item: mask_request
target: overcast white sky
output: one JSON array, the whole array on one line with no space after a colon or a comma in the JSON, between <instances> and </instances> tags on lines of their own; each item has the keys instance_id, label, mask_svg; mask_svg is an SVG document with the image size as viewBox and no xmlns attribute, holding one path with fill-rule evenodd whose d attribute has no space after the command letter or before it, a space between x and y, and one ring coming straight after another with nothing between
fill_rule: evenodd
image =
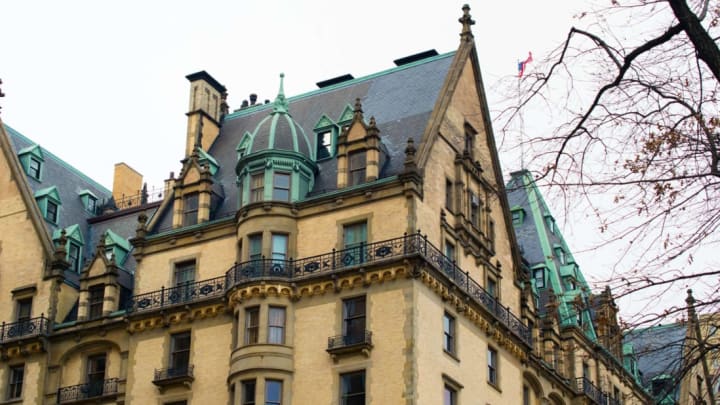
<instances>
[{"instance_id":1,"label":"overcast white sky","mask_svg":"<svg viewBox=\"0 0 720 405\"><path fill-rule=\"evenodd\" d=\"M236 109L253 91L262 100L276 97L279 72L285 72L285 92L290 97L316 88L316 82L347 73L359 77L395 66L392 60L432 48L443 54L458 48L461 8L466 1L448 0L343 1L339 0L279 1L137 1L109 2L69 0L4 2L0 7L0 72L6 97L0 100L3 121L107 187L112 188L113 163L124 162L141 172L150 187L161 185L171 171L179 172L184 146L189 85L184 75L204 69L228 88L230 109ZM585 0L469 1L476 24L473 28L491 109L496 108L495 83L517 75L517 61L525 58L530 50L538 61L564 40L578 10L587 8ZM584 249L596 229L582 224L563 230L572 249ZM591 281L600 270L597 252L578 256L578 263ZM507 153L501 153L505 175L519 168L519 162ZM533 120L525 118L525 129L533 132Z\"/></svg>"}]
</instances>

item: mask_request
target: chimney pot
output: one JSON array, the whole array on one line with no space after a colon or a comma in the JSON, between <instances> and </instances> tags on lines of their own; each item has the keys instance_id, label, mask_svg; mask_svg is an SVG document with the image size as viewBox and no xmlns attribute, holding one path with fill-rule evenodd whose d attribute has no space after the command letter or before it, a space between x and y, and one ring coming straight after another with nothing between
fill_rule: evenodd
<instances>
[{"instance_id":1,"label":"chimney pot","mask_svg":"<svg viewBox=\"0 0 720 405\"><path fill-rule=\"evenodd\" d=\"M251 105L255 105L257 101L257 94L253 93L251 93L249 97L250 97L250 101Z\"/></svg>"}]
</instances>

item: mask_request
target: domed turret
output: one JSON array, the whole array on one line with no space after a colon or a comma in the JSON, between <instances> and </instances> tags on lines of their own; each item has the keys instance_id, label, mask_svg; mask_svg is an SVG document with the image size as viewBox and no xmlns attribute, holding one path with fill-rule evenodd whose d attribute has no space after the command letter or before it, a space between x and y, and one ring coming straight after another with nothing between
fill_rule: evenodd
<instances>
[{"instance_id":1,"label":"domed turret","mask_svg":"<svg viewBox=\"0 0 720 405\"><path fill-rule=\"evenodd\" d=\"M291 202L301 199L312 189L317 168L314 159L314 150L302 127L293 119L289 112L289 106L284 94L283 85L284 74L281 74L279 92L273 104L273 108L269 115L260 121L252 133L247 133L240 143L239 150L243 151L237 162L236 171L239 183L240 205L267 200Z\"/></svg>"}]
</instances>

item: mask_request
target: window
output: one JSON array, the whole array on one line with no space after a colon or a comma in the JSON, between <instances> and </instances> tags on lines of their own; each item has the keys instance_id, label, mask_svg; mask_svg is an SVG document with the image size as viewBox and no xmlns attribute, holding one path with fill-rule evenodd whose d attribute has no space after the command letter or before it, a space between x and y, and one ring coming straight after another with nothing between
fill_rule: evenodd
<instances>
[{"instance_id":1,"label":"window","mask_svg":"<svg viewBox=\"0 0 720 405\"><path fill-rule=\"evenodd\" d=\"M524 385L523 386L523 405L530 405L530 391L528 386Z\"/></svg>"},{"instance_id":2,"label":"window","mask_svg":"<svg viewBox=\"0 0 720 405\"><path fill-rule=\"evenodd\" d=\"M98 285L89 288L89 296L88 300L89 310L88 316L90 320L95 319L102 317L103 312L104 290L104 285Z\"/></svg>"},{"instance_id":3,"label":"window","mask_svg":"<svg viewBox=\"0 0 720 405\"><path fill-rule=\"evenodd\" d=\"M253 344L258 343L259 319L259 307L253 307L245 309L245 344Z\"/></svg>"},{"instance_id":4,"label":"window","mask_svg":"<svg viewBox=\"0 0 720 405\"><path fill-rule=\"evenodd\" d=\"M316 160L319 160L331 157L332 155L332 130L326 130L328 131L321 132L317 134L317 147Z\"/></svg>"},{"instance_id":5,"label":"window","mask_svg":"<svg viewBox=\"0 0 720 405\"><path fill-rule=\"evenodd\" d=\"M457 403L457 390L445 383L444 387L443 400L443 404L446 405L456 405Z\"/></svg>"},{"instance_id":6,"label":"window","mask_svg":"<svg viewBox=\"0 0 720 405\"><path fill-rule=\"evenodd\" d=\"M272 259L279 261L285 261L287 258L288 240L288 236L284 234L272 234Z\"/></svg>"},{"instance_id":7,"label":"window","mask_svg":"<svg viewBox=\"0 0 720 405\"><path fill-rule=\"evenodd\" d=\"M41 166L42 164L40 160L31 157L29 160L28 169L28 175L37 180L40 180L41 172Z\"/></svg>"},{"instance_id":8,"label":"window","mask_svg":"<svg viewBox=\"0 0 720 405\"><path fill-rule=\"evenodd\" d=\"M249 260L258 260L262 258L262 234L255 234L249 236Z\"/></svg>"},{"instance_id":9,"label":"window","mask_svg":"<svg viewBox=\"0 0 720 405\"><path fill-rule=\"evenodd\" d=\"M191 335L189 331L178 333L171 335L171 350L169 360L169 367L168 376L178 376L187 375L188 371L189 363L191 339Z\"/></svg>"},{"instance_id":10,"label":"window","mask_svg":"<svg viewBox=\"0 0 720 405\"><path fill-rule=\"evenodd\" d=\"M456 253L454 244L446 240L444 245L445 249L445 260L443 260L443 265L444 269L443 270L450 274L453 274L454 266L456 259Z\"/></svg>"},{"instance_id":11,"label":"window","mask_svg":"<svg viewBox=\"0 0 720 405\"><path fill-rule=\"evenodd\" d=\"M265 405L278 405L282 404L282 388L283 384L282 381L276 380L265 380Z\"/></svg>"},{"instance_id":12,"label":"window","mask_svg":"<svg viewBox=\"0 0 720 405\"><path fill-rule=\"evenodd\" d=\"M588 363L583 362L582 365L583 378L588 381L590 381L590 372Z\"/></svg>"},{"instance_id":13,"label":"window","mask_svg":"<svg viewBox=\"0 0 720 405\"><path fill-rule=\"evenodd\" d=\"M456 333L455 318L448 313L444 313L443 320L443 330L444 334L443 341L443 349L447 352L454 355L456 354L456 340L455 342Z\"/></svg>"},{"instance_id":14,"label":"window","mask_svg":"<svg viewBox=\"0 0 720 405\"><path fill-rule=\"evenodd\" d=\"M193 259L189 261L181 262L175 264L174 273L174 291L169 294L168 299L173 303L189 301L192 297L193 291L192 285L195 281L196 263Z\"/></svg>"},{"instance_id":15,"label":"window","mask_svg":"<svg viewBox=\"0 0 720 405\"><path fill-rule=\"evenodd\" d=\"M361 296L343 300L343 336L345 345L350 345L364 342L365 338L366 316L366 296Z\"/></svg>"},{"instance_id":16,"label":"window","mask_svg":"<svg viewBox=\"0 0 720 405\"><path fill-rule=\"evenodd\" d=\"M341 258L342 263L347 266L360 263L364 261L364 253L367 242L367 222L357 222L359 223L350 224L343 226L343 239L345 252Z\"/></svg>"},{"instance_id":17,"label":"window","mask_svg":"<svg viewBox=\"0 0 720 405\"><path fill-rule=\"evenodd\" d=\"M480 204L479 197L475 194L471 192L470 195L470 220L472 225L478 228L480 227L480 221L479 223L480 213Z\"/></svg>"},{"instance_id":18,"label":"window","mask_svg":"<svg viewBox=\"0 0 720 405\"><path fill-rule=\"evenodd\" d=\"M544 275L545 273L544 268L538 268L533 270L533 277L535 281L535 284L536 288L544 288L545 286L545 279Z\"/></svg>"},{"instance_id":19,"label":"window","mask_svg":"<svg viewBox=\"0 0 720 405\"><path fill-rule=\"evenodd\" d=\"M88 396L91 397L99 396L103 394L106 364L106 353L89 356L87 360L87 386Z\"/></svg>"},{"instance_id":20,"label":"window","mask_svg":"<svg viewBox=\"0 0 720 405\"><path fill-rule=\"evenodd\" d=\"M558 259L562 265L568 264L567 263L567 258L565 253L563 249L562 248L558 248L555 250Z\"/></svg>"},{"instance_id":21,"label":"window","mask_svg":"<svg viewBox=\"0 0 720 405\"><path fill-rule=\"evenodd\" d=\"M88 196L87 205L87 210L92 213L95 213L97 205L96 206L97 199L90 196Z\"/></svg>"},{"instance_id":22,"label":"window","mask_svg":"<svg viewBox=\"0 0 720 405\"><path fill-rule=\"evenodd\" d=\"M290 201L290 174L286 173L274 173L273 180L273 200L280 201Z\"/></svg>"},{"instance_id":23,"label":"window","mask_svg":"<svg viewBox=\"0 0 720 405\"><path fill-rule=\"evenodd\" d=\"M53 223L57 223L58 215L58 206L55 202L48 200L46 202L46 214L45 218L51 222Z\"/></svg>"},{"instance_id":24,"label":"window","mask_svg":"<svg viewBox=\"0 0 720 405\"><path fill-rule=\"evenodd\" d=\"M498 298L498 293L497 282L494 278L488 277L487 282L487 286L486 284L488 294L494 298Z\"/></svg>"},{"instance_id":25,"label":"window","mask_svg":"<svg viewBox=\"0 0 720 405\"><path fill-rule=\"evenodd\" d=\"M250 194L250 202L260 201L264 200L264 172L259 173L251 175Z\"/></svg>"},{"instance_id":26,"label":"window","mask_svg":"<svg viewBox=\"0 0 720 405\"><path fill-rule=\"evenodd\" d=\"M26 299L21 299L17 301L17 307L16 318L18 322L25 322L31 320L32 298L24 298Z\"/></svg>"},{"instance_id":27,"label":"window","mask_svg":"<svg viewBox=\"0 0 720 405\"><path fill-rule=\"evenodd\" d=\"M488 375L488 381L490 384L497 385L498 383L498 363L497 352L495 349L488 347L487 353Z\"/></svg>"},{"instance_id":28,"label":"window","mask_svg":"<svg viewBox=\"0 0 720 405\"><path fill-rule=\"evenodd\" d=\"M256 380L246 380L241 382L241 390L242 388L241 397L241 405L255 405L256 387Z\"/></svg>"},{"instance_id":29,"label":"window","mask_svg":"<svg viewBox=\"0 0 720 405\"><path fill-rule=\"evenodd\" d=\"M512 210L511 212L513 225L518 226L522 224L524 219L524 213L523 209L518 207L518 208Z\"/></svg>"},{"instance_id":30,"label":"window","mask_svg":"<svg viewBox=\"0 0 720 405\"><path fill-rule=\"evenodd\" d=\"M464 152L472 158L474 157L474 149L475 137L477 133L474 128L467 123L466 122L464 126L465 134L465 148Z\"/></svg>"},{"instance_id":31,"label":"window","mask_svg":"<svg viewBox=\"0 0 720 405\"><path fill-rule=\"evenodd\" d=\"M273 344L285 344L285 337L284 333L285 329L285 325L286 311L284 307L276 307L270 306L268 314L268 343Z\"/></svg>"},{"instance_id":32,"label":"window","mask_svg":"<svg viewBox=\"0 0 720 405\"><path fill-rule=\"evenodd\" d=\"M452 211L452 191L453 185L451 180L450 179L446 179L445 196L445 206L448 210Z\"/></svg>"},{"instance_id":33,"label":"window","mask_svg":"<svg viewBox=\"0 0 720 405\"><path fill-rule=\"evenodd\" d=\"M341 405L365 405L365 370L342 374L340 377L341 383Z\"/></svg>"},{"instance_id":34,"label":"window","mask_svg":"<svg viewBox=\"0 0 720 405\"><path fill-rule=\"evenodd\" d=\"M550 232L553 234L555 233L555 222L553 218L551 216L547 215L545 218L547 226Z\"/></svg>"},{"instance_id":35,"label":"window","mask_svg":"<svg viewBox=\"0 0 720 405\"><path fill-rule=\"evenodd\" d=\"M350 153L348 158L349 162L349 168L348 172L349 174L348 185L351 186L361 184L365 182L366 172L366 151L360 151L358 152Z\"/></svg>"},{"instance_id":36,"label":"window","mask_svg":"<svg viewBox=\"0 0 720 405\"><path fill-rule=\"evenodd\" d=\"M184 196L183 201L183 225L185 226L194 225L198 223L198 215L199 193L195 193Z\"/></svg>"},{"instance_id":37,"label":"window","mask_svg":"<svg viewBox=\"0 0 720 405\"><path fill-rule=\"evenodd\" d=\"M580 308L577 308L576 311L576 318L577 324L578 326L582 326L583 322L582 311Z\"/></svg>"},{"instance_id":38,"label":"window","mask_svg":"<svg viewBox=\"0 0 720 405\"><path fill-rule=\"evenodd\" d=\"M20 365L12 366L9 369L9 375L8 388L7 399L10 400L14 399L18 399L22 397L22 393L24 374L24 364Z\"/></svg>"},{"instance_id":39,"label":"window","mask_svg":"<svg viewBox=\"0 0 720 405\"><path fill-rule=\"evenodd\" d=\"M70 269L76 273L80 273L81 269L80 258L80 246L72 242L68 242L68 248L67 259L70 264Z\"/></svg>"}]
</instances>

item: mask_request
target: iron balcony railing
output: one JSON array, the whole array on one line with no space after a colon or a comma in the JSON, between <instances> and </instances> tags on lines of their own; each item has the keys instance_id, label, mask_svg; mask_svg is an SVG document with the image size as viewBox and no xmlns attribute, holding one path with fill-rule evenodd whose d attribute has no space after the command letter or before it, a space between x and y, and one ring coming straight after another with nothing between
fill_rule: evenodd
<instances>
[{"instance_id":1,"label":"iron balcony railing","mask_svg":"<svg viewBox=\"0 0 720 405\"><path fill-rule=\"evenodd\" d=\"M50 322L43 314L40 317L32 318L11 323L7 323L3 322L0 326L0 342L3 342L16 339L43 336L48 335Z\"/></svg>"},{"instance_id":2,"label":"iron balcony railing","mask_svg":"<svg viewBox=\"0 0 720 405\"><path fill-rule=\"evenodd\" d=\"M585 377L576 378L576 388L578 393L583 393L587 397L591 399L594 403L599 404L605 405L607 398L606 394L593 384L590 380Z\"/></svg>"},{"instance_id":3,"label":"iron balcony railing","mask_svg":"<svg viewBox=\"0 0 720 405\"><path fill-rule=\"evenodd\" d=\"M265 278L276 278L284 280L294 280L379 262L387 259L417 255L422 257L435 267L454 284L490 313L524 343L532 348L532 338L530 329L506 307L502 306L500 302L451 260L419 233L397 238L358 246L315 256L295 260L265 259L258 259L235 264L227 271L225 276L178 287L151 292L132 297L128 308L128 312L136 312L202 300L223 295L225 291L243 283Z\"/></svg>"},{"instance_id":4,"label":"iron balcony railing","mask_svg":"<svg viewBox=\"0 0 720 405\"><path fill-rule=\"evenodd\" d=\"M116 394L118 393L118 378L113 378L104 380L92 381L87 383L59 388L57 394L57 404L70 403L87 399L104 396Z\"/></svg>"},{"instance_id":5,"label":"iron balcony railing","mask_svg":"<svg viewBox=\"0 0 720 405\"><path fill-rule=\"evenodd\" d=\"M190 364L190 365L160 369L155 369L154 374L154 378L153 382L157 384L170 380L183 379L193 379L194 365Z\"/></svg>"},{"instance_id":6,"label":"iron balcony railing","mask_svg":"<svg viewBox=\"0 0 720 405\"><path fill-rule=\"evenodd\" d=\"M176 305L190 303L224 295L226 288L225 282L226 278L224 275L213 279L189 283L170 288L163 287L159 290L131 297L127 308L128 312L138 312L161 308Z\"/></svg>"},{"instance_id":7,"label":"iron balcony railing","mask_svg":"<svg viewBox=\"0 0 720 405\"><path fill-rule=\"evenodd\" d=\"M353 346L360 345L372 345L372 332L367 330L366 330L361 333L352 333L330 337L328 339L328 350L330 351L336 349Z\"/></svg>"}]
</instances>

